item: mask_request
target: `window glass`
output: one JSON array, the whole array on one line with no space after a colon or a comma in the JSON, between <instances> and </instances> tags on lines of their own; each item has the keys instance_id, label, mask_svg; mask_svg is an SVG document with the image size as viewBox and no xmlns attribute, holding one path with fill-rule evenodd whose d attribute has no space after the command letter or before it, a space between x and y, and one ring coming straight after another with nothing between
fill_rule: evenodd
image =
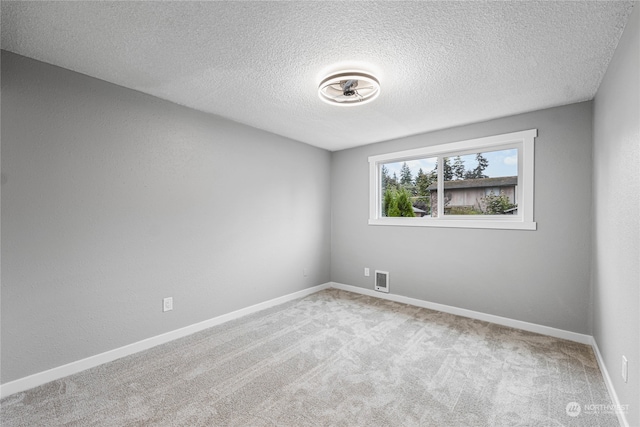
<instances>
[{"instance_id":1,"label":"window glass","mask_svg":"<svg viewBox=\"0 0 640 427\"><path fill-rule=\"evenodd\" d=\"M533 230L537 228L534 218L534 143L537 133L536 129L447 143L376 155L369 157L369 225L433 227L480 228Z\"/></svg>"},{"instance_id":2,"label":"window glass","mask_svg":"<svg viewBox=\"0 0 640 427\"><path fill-rule=\"evenodd\" d=\"M501 215L517 213L518 158L518 150L514 148L505 150L471 153L471 154L443 157L444 201L444 215Z\"/></svg>"},{"instance_id":3,"label":"window glass","mask_svg":"<svg viewBox=\"0 0 640 427\"><path fill-rule=\"evenodd\" d=\"M435 185L437 190L437 157L431 157L397 162L385 163L381 165L380 175L381 197L381 213L383 217L422 217L433 216L432 203L433 197L431 187Z\"/></svg>"}]
</instances>

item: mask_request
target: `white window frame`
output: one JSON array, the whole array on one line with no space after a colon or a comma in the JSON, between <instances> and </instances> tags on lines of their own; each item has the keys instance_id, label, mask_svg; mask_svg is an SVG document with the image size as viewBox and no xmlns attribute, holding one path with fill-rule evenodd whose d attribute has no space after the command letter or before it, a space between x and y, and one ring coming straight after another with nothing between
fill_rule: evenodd
<instances>
[{"instance_id":1,"label":"white window frame","mask_svg":"<svg viewBox=\"0 0 640 427\"><path fill-rule=\"evenodd\" d=\"M370 190L369 225L433 227L502 229L527 230L536 230L537 225L534 221L534 147L537 128L523 131L468 140L373 156L369 157ZM518 148L518 184L516 189L518 204L518 215L444 215L444 182L442 178L443 158L474 153ZM393 217L383 217L381 211L381 166L386 163L406 161L429 157L438 157L438 216L417 218Z\"/></svg>"}]
</instances>

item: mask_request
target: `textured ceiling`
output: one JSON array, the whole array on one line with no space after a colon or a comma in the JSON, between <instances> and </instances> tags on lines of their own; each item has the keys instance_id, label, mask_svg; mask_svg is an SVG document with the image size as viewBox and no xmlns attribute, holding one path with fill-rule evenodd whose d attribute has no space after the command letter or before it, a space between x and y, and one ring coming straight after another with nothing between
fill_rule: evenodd
<instances>
[{"instance_id":1,"label":"textured ceiling","mask_svg":"<svg viewBox=\"0 0 640 427\"><path fill-rule=\"evenodd\" d=\"M2 1L2 48L216 115L330 150L336 150L593 98L633 6L627 1L394 2L14 2ZM353 107L330 106L318 99L317 85L327 73L341 69L361 69L375 73L381 84L381 96L370 104Z\"/></svg>"}]
</instances>

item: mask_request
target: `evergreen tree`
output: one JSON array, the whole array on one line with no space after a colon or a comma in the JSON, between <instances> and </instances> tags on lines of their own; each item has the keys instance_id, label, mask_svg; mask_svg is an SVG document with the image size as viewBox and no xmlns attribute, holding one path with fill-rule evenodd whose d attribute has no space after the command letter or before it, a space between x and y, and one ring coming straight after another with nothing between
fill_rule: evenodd
<instances>
[{"instance_id":1,"label":"evergreen tree","mask_svg":"<svg viewBox=\"0 0 640 427\"><path fill-rule=\"evenodd\" d=\"M436 181L436 178L433 171L428 174L424 173L422 169L420 168L416 177L416 195L415 199L414 206L427 212L427 214L430 214L431 207L431 203L430 192L428 189L429 186Z\"/></svg>"},{"instance_id":2,"label":"evergreen tree","mask_svg":"<svg viewBox=\"0 0 640 427\"><path fill-rule=\"evenodd\" d=\"M398 208L397 201L397 197L392 196L391 194L390 202L387 208L387 216L390 217L400 217L400 211ZM393 194L397 194L397 193L394 189L392 192Z\"/></svg>"},{"instance_id":3,"label":"evergreen tree","mask_svg":"<svg viewBox=\"0 0 640 427\"><path fill-rule=\"evenodd\" d=\"M476 168L476 174L478 178L488 178L488 176L484 174L484 170L489 166L489 161L481 154L483 153L479 153L476 155L476 159L478 163L478 164Z\"/></svg>"},{"instance_id":4,"label":"evergreen tree","mask_svg":"<svg viewBox=\"0 0 640 427\"><path fill-rule=\"evenodd\" d=\"M406 162L404 162L401 168L400 175L400 185L401 183L404 187L405 186L413 184L413 179L411 171Z\"/></svg>"},{"instance_id":5,"label":"evergreen tree","mask_svg":"<svg viewBox=\"0 0 640 427\"><path fill-rule=\"evenodd\" d=\"M488 178L488 176L484 174L484 170L489 166L489 161L481 154L483 153L478 153L476 156L477 165L472 171L468 171L465 175L465 179L469 179Z\"/></svg>"},{"instance_id":6,"label":"evergreen tree","mask_svg":"<svg viewBox=\"0 0 640 427\"><path fill-rule=\"evenodd\" d=\"M382 165L381 172L381 186L383 194L385 193L387 189L389 184L390 178L388 174L388 170L385 165Z\"/></svg>"},{"instance_id":7,"label":"evergreen tree","mask_svg":"<svg viewBox=\"0 0 640 427\"><path fill-rule=\"evenodd\" d=\"M435 169L425 174L420 168L416 181L417 194L421 196L428 196L429 192L428 187L429 187L437 182L437 172Z\"/></svg>"},{"instance_id":8,"label":"evergreen tree","mask_svg":"<svg viewBox=\"0 0 640 427\"><path fill-rule=\"evenodd\" d=\"M465 169L464 162L459 155L457 157L456 155L452 169L453 177L457 180L461 180L465 178Z\"/></svg>"},{"instance_id":9,"label":"evergreen tree","mask_svg":"<svg viewBox=\"0 0 640 427\"><path fill-rule=\"evenodd\" d=\"M382 210L383 216L392 217L414 217L415 215L411 201L410 193L404 188L400 188L399 190L391 189L384 193Z\"/></svg>"},{"instance_id":10,"label":"evergreen tree","mask_svg":"<svg viewBox=\"0 0 640 427\"><path fill-rule=\"evenodd\" d=\"M417 173L416 182L416 191L418 196L424 197L429 195L428 187L432 184L431 176L424 173L421 167Z\"/></svg>"},{"instance_id":11,"label":"evergreen tree","mask_svg":"<svg viewBox=\"0 0 640 427\"><path fill-rule=\"evenodd\" d=\"M399 214L398 216L405 217L415 217L415 214L413 210L413 206L411 202L411 196L405 188L401 188L397 193L396 204Z\"/></svg>"},{"instance_id":12,"label":"evergreen tree","mask_svg":"<svg viewBox=\"0 0 640 427\"><path fill-rule=\"evenodd\" d=\"M443 160L443 177L445 181L449 181L453 180L453 171L450 163L450 159L446 156Z\"/></svg>"},{"instance_id":13,"label":"evergreen tree","mask_svg":"<svg viewBox=\"0 0 640 427\"><path fill-rule=\"evenodd\" d=\"M394 172L393 175L394 176L390 179L389 184L394 188L398 188L398 180L396 172Z\"/></svg>"},{"instance_id":14,"label":"evergreen tree","mask_svg":"<svg viewBox=\"0 0 640 427\"><path fill-rule=\"evenodd\" d=\"M392 215L389 215L389 211L394 201L394 199L392 193L394 190L390 188L384 191L384 193L382 207L382 216L386 217Z\"/></svg>"}]
</instances>

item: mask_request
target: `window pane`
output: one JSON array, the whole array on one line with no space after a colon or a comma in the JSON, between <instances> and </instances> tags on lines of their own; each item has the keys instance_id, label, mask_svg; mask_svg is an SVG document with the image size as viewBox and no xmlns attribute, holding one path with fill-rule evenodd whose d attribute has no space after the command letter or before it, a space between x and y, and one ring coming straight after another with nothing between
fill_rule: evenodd
<instances>
[{"instance_id":1,"label":"window pane","mask_svg":"<svg viewBox=\"0 0 640 427\"><path fill-rule=\"evenodd\" d=\"M444 198L444 215L498 215L517 214L518 156L518 149L503 150L447 157L443 158Z\"/></svg>"},{"instance_id":2,"label":"window pane","mask_svg":"<svg viewBox=\"0 0 640 427\"><path fill-rule=\"evenodd\" d=\"M369 156L369 225L415 227L479 228L513 230L536 230L533 212L534 196L534 147L537 129L509 133ZM420 217L415 219L398 218L398 216Z\"/></svg>"},{"instance_id":3,"label":"window pane","mask_svg":"<svg viewBox=\"0 0 640 427\"><path fill-rule=\"evenodd\" d=\"M435 204L436 195L432 188L437 188L436 174L437 158L434 157L381 164L380 176L381 180L381 211L383 217L420 217L437 216L437 209L432 209L432 200Z\"/></svg>"}]
</instances>

